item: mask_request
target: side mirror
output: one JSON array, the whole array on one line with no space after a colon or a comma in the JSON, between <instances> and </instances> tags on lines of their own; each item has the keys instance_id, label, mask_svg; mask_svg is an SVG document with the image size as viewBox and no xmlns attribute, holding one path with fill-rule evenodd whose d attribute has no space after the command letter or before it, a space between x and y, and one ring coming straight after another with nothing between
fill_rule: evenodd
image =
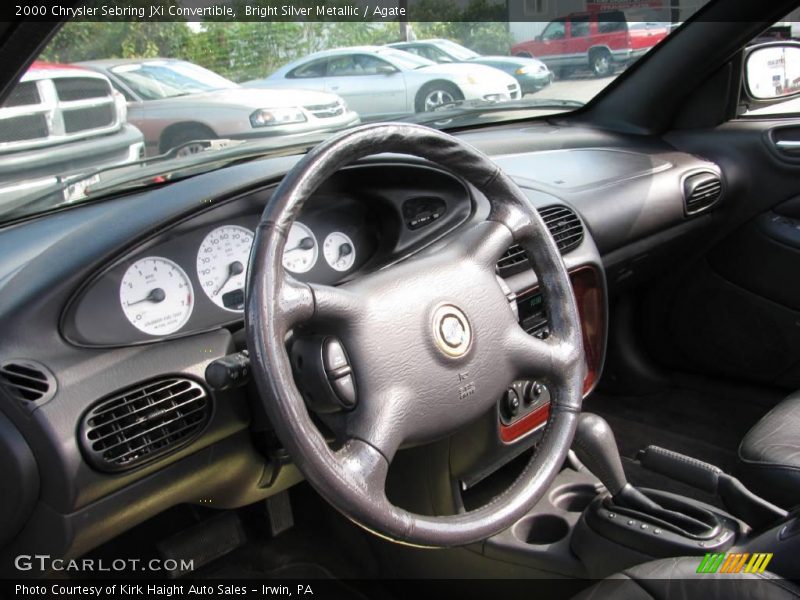
<instances>
[{"instance_id":1,"label":"side mirror","mask_svg":"<svg viewBox=\"0 0 800 600\"><path fill-rule=\"evenodd\" d=\"M783 41L757 45L747 49L744 62L744 78L745 90L750 104L754 106L764 106L800 96L800 43Z\"/></svg>"},{"instance_id":2,"label":"side mirror","mask_svg":"<svg viewBox=\"0 0 800 600\"><path fill-rule=\"evenodd\" d=\"M382 65L377 68L377 73L380 74L389 75L393 74L398 71L393 66L389 65Z\"/></svg>"}]
</instances>

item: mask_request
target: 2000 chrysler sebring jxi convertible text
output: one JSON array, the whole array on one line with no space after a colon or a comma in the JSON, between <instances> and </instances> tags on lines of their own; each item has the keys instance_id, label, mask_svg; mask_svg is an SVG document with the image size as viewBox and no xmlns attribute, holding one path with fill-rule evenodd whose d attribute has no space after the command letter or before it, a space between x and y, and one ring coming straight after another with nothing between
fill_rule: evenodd
<instances>
[{"instance_id":1,"label":"2000 chrysler sebring jxi convertible text","mask_svg":"<svg viewBox=\"0 0 800 600\"><path fill-rule=\"evenodd\" d=\"M408 1L409 23L385 22L78 22L10 21L0 24L0 94L7 100L32 61L96 64L117 57L198 63L231 81L274 80L313 64L318 56L327 72L351 50L401 66L375 70L353 111L396 112L375 99L405 80L402 120L250 139L202 140L191 154L168 152L125 165L97 165L79 198L67 204L57 185L0 205L0 516L0 573L24 587L45 584L47 593L74 595L98 577L149 578L154 594L181 593L211 577L227 581L201 594L288 595L300 583L321 596L401 598L423 589L405 580L439 579L445 595L669 598L798 598L800 535L800 199L800 42L790 39L797 0L626 3L626 23L677 23L667 37L615 78L574 73L528 97L452 98L415 112L420 88L444 71L387 44L418 39L448 39L487 56L508 55L513 44L577 7L554 6L534 24L522 13L543 3L503 3L508 22L466 21L450 6L447 23L429 20L430 4ZM298 91L297 104L312 112L319 94ZM34 120L7 124L35 132Z\"/></svg>"}]
</instances>

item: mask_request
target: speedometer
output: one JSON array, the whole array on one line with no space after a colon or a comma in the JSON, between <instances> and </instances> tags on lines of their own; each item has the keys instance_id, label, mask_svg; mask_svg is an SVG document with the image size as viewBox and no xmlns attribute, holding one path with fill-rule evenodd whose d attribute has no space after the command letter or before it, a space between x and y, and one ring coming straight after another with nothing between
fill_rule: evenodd
<instances>
[{"instance_id":1,"label":"speedometer","mask_svg":"<svg viewBox=\"0 0 800 600\"><path fill-rule=\"evenodd\" d=\"M123 312L132 325L146 334L156 336L169 334L179 330L188 320L193 309L194 299L191 282L183 269L171 260L154 256L138 260L127 269L120 284L120 300Z\"/></svg>"},{"instance_id":2,"label":"speedometer","mask_svg":"<svg viewBox=\"0 0 800 600\"><path fill-rule=\"evenodd\" d=\"M206 235L198 250L196 265L198 279L203 290L212 302L224 309L234 311L241 311L243 308L246 271L253 239L253 232L243 227L232 225L225 225L215 229Z\"/></svg>"},{"instance_id":3,"label":"speedometer","mask_svg":"<svg viewBox=\"0 0 800 600\"><path fill-rule=\"evenodd\" d=\"M313 233L310 228L298 221L296 221L291 227L285 246L282 262L283 266L288 270L295 273L306 273L313 267L317 260L319 252L317 241Z\"/></svg>"}]
</instances>

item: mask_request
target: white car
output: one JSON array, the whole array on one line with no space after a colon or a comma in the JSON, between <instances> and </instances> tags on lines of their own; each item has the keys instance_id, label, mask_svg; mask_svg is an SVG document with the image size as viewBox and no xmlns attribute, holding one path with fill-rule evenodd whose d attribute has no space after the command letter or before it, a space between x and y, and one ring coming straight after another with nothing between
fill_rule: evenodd
<instances>
[{"instance_id":1,"label":"white car","mask_svg":"<svg viewBox=\"0 0 800 600\"><path fill-rule=\"evenodd\" d=\"M220 138L247 140L255 138L340 130L360 123L359 117L337 95L311 92L304 89L274 91L244 90L235 83L198 65L180 60L155 58L151 59L112 59L82 62L80 66L102 73L127 100L128 120L143 132L149 155L167 152L173 148L179 148L179 156L201 151L205 147L199 141Z\"/></svg>"},{"instance_id":2,"label":"white car","mask_svg":"<svg viewBox=\"0 0 800 600\"><path fill-rule=\"evenodd\" d=\"M385 119L427 111L462 100L501 101L515 100L521 97L519 84L514 78L495 68L476 64L440 64L404 51L386 47L364 46L342 48L315 53L285 65L267 78L245 82L246 87L299 88L335 93L345 99L350 107L364 119Z\"/></svg>"}]
</instances>

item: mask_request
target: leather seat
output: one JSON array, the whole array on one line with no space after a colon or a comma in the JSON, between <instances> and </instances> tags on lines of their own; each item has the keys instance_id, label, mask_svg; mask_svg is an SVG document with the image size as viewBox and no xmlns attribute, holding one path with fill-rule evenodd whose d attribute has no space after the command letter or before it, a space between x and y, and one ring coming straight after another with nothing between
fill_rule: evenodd
<instances>
[{"instance_id":1,"label":"leather seat","mask_svg":"<svg viewBox=\"0 0 800 600\"><path fill-rule=\"evenodd\" d=\"M800 504L800 392L795 392L775 407L756 424L746 435L739 446L738 454L740 463L737 475L752 491L782 507L787 509Z\"/></svg>"},{"instance_id":2,"label":"leather seat","mask_svg":"<svg viewBox=\"0 0 800 600\"><path fill-rule=\"evenodd\" d=\"M797 600L800 596L800 588L788 581L768 572L759 574L751 573L724 574L718 573L698 574L696 571L702 559L701 555L657 560L632 567L599 582L575 596L576 600L596 600L611 598L615 600L662 600L670 599L735 600L741 598L760 598L780 600L786 599Z\"/></svg>"}]
</instances>

